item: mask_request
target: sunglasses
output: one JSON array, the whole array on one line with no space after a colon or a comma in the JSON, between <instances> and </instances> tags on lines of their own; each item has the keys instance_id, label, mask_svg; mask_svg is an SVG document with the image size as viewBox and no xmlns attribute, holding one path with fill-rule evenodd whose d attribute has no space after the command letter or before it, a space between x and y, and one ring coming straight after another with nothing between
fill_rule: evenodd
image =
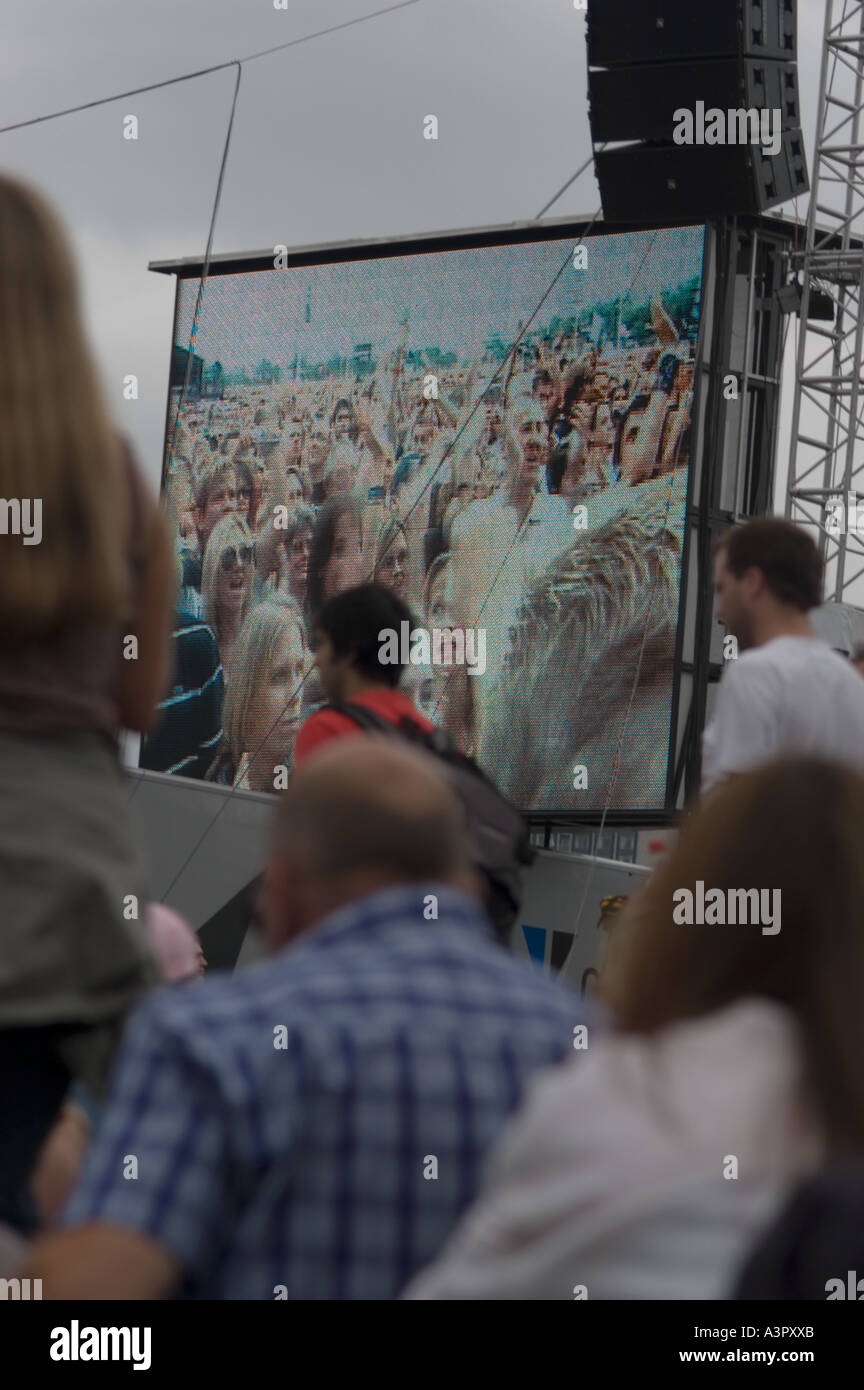
<instances>
[{"instance_id":1,"label":"sunglasses","mask_svg":"<svg viewBox=\"0 0 864 1390\"><path fill-rule=\"evenodd\" d=\"M251 563L254 559L254 546L241 546L237 548L231 547L223 552L221 558L221 567L223 571L230 572L238 564Z\"/></svg>"}]
</instances>

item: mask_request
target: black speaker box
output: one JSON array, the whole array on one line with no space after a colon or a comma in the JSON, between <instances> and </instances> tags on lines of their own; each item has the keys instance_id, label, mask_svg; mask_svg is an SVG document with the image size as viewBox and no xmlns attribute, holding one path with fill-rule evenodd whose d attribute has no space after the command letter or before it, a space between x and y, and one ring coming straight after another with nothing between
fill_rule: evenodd
<instances>
[{"instance_id":1,"label":"black speaker box","mask_svg":"<svg viewBox=\"0 0 864 1390\"><path fill-rule=\"evenodd\" d=\"M796 59L797 23L796 0L591 0L587 12L588 66L610 66L708 58L747 56L790 61Z\"/></svg>"},{"instance_id":2,"label":"black speaker box","mask_svg":"<svg viewBox=\"0 0 864 1390\"><path fill-rule=\"evenodd\" d=\"M605 222L650 222L666 225L703 222L733 214L756 214L809 190L802 133L797 130L783 132L780 150L776 157L764 156L757 145L627 145L596 153L595 162Z\"/></svg>"},{"instance_id":3,"label":"black speaker box","mask_svg":"<svg viewBox=\"0 0 864 1390\"><path fill-rule=\"evenodd\" d=\"M778 128L791 130L801 125L796 64L769 60L732 58L695 63L681 63L614 68L589 72L589 95L591 131L593 143L628 140L673 141L674 112L683 107L695 112L697 102L703 102L703 109L779 111Z\"/></svg>"}]
</instances>

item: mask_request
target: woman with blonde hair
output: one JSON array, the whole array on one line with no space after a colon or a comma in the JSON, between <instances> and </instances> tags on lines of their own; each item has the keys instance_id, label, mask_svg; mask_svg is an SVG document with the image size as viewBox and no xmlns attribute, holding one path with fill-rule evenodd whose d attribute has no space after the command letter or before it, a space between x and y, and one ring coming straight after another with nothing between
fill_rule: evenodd
<instances>
[{"instance_id":1,"label":"woman with blonde hair","mask_svg":"<svg viewBox=\"0 0 864 1390\"><path fill-rule=\"evenodd\" d=\"M26 1191L28 1172L74 1074L100 1088L124 1015L155 976L142 924L133 908L147 901L146 878L130 821L118 754L120 729L148 732L168 681L175 577L171 539L159 509L111 422L84 330L75 270L64 231L43 199L19 181L0 176L0 495L13 523L0 531L0 1136L0 1219L25 1229L35 1221Z\"/></svg>"},{"instance_id":2,"label":"woman with blonde hair","mask_svg":"<svg viewBox=\"0 0 864 1390\"><path fill-rule=\"evenodd\" d=\"M804 758L781 761L730 780L684 824L677 847L623 912L600 974L599 995L611 1009L618 1032L604 1038L590 1029L573 1061L541 1077L491 1159L486 1189L436 1265L420 1277L412 1296L429 1298L572 1299L576 1286L592 1299L716 1299L730 1297L739 1268L761 1230L774 1219L793 1187L828 1160L862 1162L864 1149L864 863L859 832L864 820L864 778L838 765Z\"/></svg>"},{"instance_id":3,"label":"woman with blonde hair","mask_svg":"<svg viewBox=\"0 0 864 1390\"><path fill-rule=\"evenodd\" d=\"M254 546L252 533L244 519L237 513L226 514L214 527L205 547L202 576L203 617L215 634L226 679L230 678L236 641L244 618L253 596L254 569Z\"/></svg>"},{"instance_id":4,"label":"woman with blonde hair","mask_svg":"<svg viewBox=\"0 0 864 1390\"><path fill-rule=\"evenodd\" d=\"M281 789L277 784L277 769L284 768L286 777L293 768L295 740L300 726L304 680L311 666L302 613L292 601L273 598L258 605L246 616L236 645L234 673L223 708L223 750L211 774L211 780L228 782L240 790L272 791Z\"/></svg>"}]
</instances>

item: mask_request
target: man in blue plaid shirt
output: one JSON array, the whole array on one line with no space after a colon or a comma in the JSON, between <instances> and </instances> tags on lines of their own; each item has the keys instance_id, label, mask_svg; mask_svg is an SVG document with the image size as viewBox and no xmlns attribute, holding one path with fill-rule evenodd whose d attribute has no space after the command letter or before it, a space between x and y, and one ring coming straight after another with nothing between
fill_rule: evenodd
<instances>
[{"instance_id":1,"label":"man in blue plaid shirt","mask_svg":"<svg viewBox=\"0 0 864 1390\"><path fill-rule=\"evenodd\" d=\"M28 1261L48 1298L392 1299L438 1251L479 1187L483 1159L537 1069L574 1056L574 1030L583 1014L577 997L501 948L479 907L466 854L464 811L431 758L408 747L370 737L330 743L300 767L281 801L262 901L263 926L275 955L236 975L153 992L128 1025L104 1118L58 1232L38 1241Z\"/></svg>"}]
</instances>

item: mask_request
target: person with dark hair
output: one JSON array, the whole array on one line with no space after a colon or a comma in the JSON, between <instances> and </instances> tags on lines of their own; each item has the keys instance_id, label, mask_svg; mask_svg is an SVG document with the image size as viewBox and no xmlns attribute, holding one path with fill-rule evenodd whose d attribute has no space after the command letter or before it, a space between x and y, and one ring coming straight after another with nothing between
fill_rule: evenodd
<instances>
[{"instance_id":1,"label":"person with dark hair","mask_svg":"<svg viewBox=\"0 0 864 1390\"><path fill-rule=\"evenodd\" d=\"M324 602L343 590L358 582L360 578L362 526L362 507L354 498L343 497L323 505L317 516L308 564L307 601L308 610L313 618Z\"/></svg>"},{"instance_id":2,"label":"person with dark hair","mask_svg":"<svg viewBox=\"0 0 864 1390\"><path fill-rule=\"evenodd\" d=\"M332 411L330 423L334 441L338 441L347 437L353 444L355 438L356 426L355 411L350 401L345 398L341 398L336 401Z\"/></svg>"},{"instance_id":3,"label":"person with dark hair","mask_svg":"<svg viewBox=\"0 0 864 1390\"><path fill-rule=\"evenodd\" d=\"M385 634L394 631L401 650L401 633L410 633L413 625L410 609L393 590L374 583L351 588L332 598L321 608L313 622L312 644L322 686L330 702L359 704L397 725L405 718L427 732L435 726L418 712L408 695L397 689L405 667L398 662L383 659L391 653ZM331 739L364 732L348 715L326 707L315 712L300 729L295 749L295 766L318 745Z\"/></svg>"},{"instance_id":4,"label":"person with dark hair","mask_svg":"<svg viewBox=\"0 0 864 1390\"><path fill-rule=\"evenodd\" d=\"M727 627L728 661L718 692L714 713L703 734L702 791L709 791L726 778L790 752L823 756L864 769L864 685L846 661L816 636L808 615L821 602L822 564L815 542L806 532L783 518L765 516L727 530L715 544L715 584L718 618Z\"/></svg>"}]
</instances>

